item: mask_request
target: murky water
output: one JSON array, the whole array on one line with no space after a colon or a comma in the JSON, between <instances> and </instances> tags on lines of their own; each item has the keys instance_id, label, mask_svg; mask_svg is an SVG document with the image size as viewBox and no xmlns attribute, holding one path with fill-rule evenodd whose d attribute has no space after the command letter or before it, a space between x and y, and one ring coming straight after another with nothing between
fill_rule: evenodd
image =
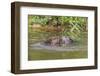
<instances>
[{"instance_id":1,"label":"murky water","mask_svg":"<svg viewBox=\"0 0 100 76\"><path fill-rule=\"evenodd\" d=\"M86 51L87 50L87 46L86 45L82 45L72 44L65 46L56 46L44 45L41 43L34 43L36 44L32 44L31 43L30 48L37 50L41 50L44 51L42 50L53 51L80 51L78 50L82 51Z\"/></svg>"}]
</instances>

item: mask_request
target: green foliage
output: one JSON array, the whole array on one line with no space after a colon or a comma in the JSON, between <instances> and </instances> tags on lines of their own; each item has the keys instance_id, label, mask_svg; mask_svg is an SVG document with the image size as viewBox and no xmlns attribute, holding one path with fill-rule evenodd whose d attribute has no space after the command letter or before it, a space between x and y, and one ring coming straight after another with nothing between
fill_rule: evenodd
<instances>
[{"instance_id":1,"label":"green foliage","mask_svg":"<svg viewBox=\"0 0 100 76\"><path fill-rule=\"evenodd\" d=\"M82 34L84 34L84 32L87 32L87 17L81 17L67 16L43 16L29 15L28 18L28 24L31 25L36 24L40 24L40 25L45 27L46 26L51 27L49 26L53 26L57 28L59 26L61 26L61 30L62 28L63 30L59 32L53 32L55 33L50 32L47 34L54 34L54 33L58 35L63 35L68 36L75 40L80 40ZM45 31L40 31L42 32L44 32L40 34L43 34Z\"/></svg>"}]
</instances>

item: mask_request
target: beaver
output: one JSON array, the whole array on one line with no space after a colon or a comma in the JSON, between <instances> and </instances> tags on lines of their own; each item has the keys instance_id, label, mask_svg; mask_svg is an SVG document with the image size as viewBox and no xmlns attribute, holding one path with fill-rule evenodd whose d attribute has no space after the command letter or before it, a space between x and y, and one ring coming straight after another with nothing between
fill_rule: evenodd
<instances>
[{"instance_id":1,"label":"beaver","mask_svg":"<svg viewBox=\"0 0 100 76\"><path fill-rule=\"evenodd\" d=\"M73 41L70 37L61 36L63 37L52 37L48 39L44 42L46 44L44 45L57 46L64 46L62 45L66 46L74 42Z\"/></svg>"}]
</instances>

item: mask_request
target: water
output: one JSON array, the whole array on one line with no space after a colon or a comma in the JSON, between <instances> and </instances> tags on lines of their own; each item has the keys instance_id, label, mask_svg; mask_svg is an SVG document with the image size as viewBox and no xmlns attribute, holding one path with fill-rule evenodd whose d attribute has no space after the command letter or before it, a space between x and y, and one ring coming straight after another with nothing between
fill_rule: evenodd
<instances>
[{"instance_id":1,"label":"water","mask_svg":"<svg viewBox=\"0 0 100 76\"><path fill-rule=\"evenodd\" d=\"M86 52L87 46L86 45L82 45L72 44L65 46L56 46L44 45L44 44L39 42L39 43L32 44L29 46L33 49L37 50L41 50L54 51L80 51L78 50L83 51L85 50Z\"/></svg>"}]
</instances>

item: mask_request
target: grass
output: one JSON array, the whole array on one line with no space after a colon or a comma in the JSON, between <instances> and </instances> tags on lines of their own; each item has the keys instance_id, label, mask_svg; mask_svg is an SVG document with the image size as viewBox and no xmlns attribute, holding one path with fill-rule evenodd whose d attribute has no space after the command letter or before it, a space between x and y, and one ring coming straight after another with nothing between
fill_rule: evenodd
<instances>
[{"instance_id":1,"label":"grass","mask_svg":"<svg viewBox=\"0 0 100 76\"><path fill-rule=\"evenodd\" d=\"M88 54L87 56L87 51L80 50L74 51L64 51L60 52L62 51L58 52L54 51L52 52L43 50L39 50L29 49L28 58L28 60L47 60L60 59L76 59L83 58L87 58Z\"/></svg>"}]
</instances>

